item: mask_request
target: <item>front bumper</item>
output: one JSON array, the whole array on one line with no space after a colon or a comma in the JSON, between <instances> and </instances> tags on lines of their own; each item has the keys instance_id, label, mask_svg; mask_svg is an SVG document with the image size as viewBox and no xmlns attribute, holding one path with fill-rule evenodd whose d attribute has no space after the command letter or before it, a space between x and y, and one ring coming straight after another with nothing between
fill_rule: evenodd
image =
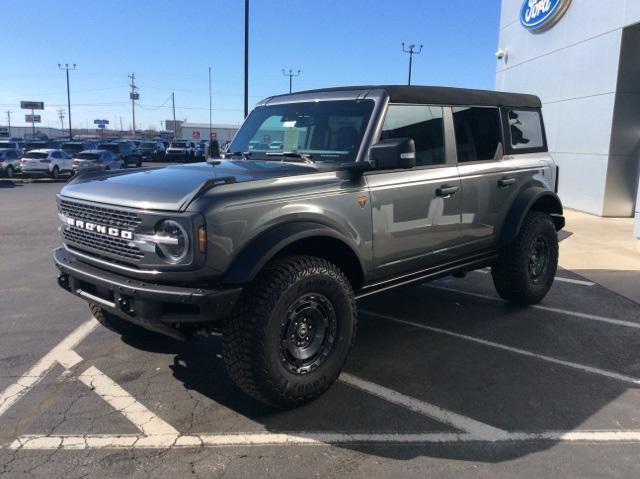
<instances>
[{"instance_id":1,"label":"front bumper","mask_svg":"<svg viewBox=\"0 0 640 479\"><path fill-rule=\"evenodd\" d=\"M171 286L141 281L106 271L79 261L63 248L59 248L54 251L53 257L56 266L59 270L58 283L65 290L89 302L95 303L119 317L150 330L181 339L186 337L174 326L178 324L215 322L227 317L231 312L242 292L242 288L218 289L214 290L195 287Z\"/></svg>"}]
</instances>

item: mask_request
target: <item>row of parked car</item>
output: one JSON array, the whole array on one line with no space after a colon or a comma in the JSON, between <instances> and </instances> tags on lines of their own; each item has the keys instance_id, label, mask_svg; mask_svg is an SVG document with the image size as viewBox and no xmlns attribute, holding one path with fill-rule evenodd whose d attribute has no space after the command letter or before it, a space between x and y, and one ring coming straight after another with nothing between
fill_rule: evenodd
<instances>
[{"instance_id":1,"label":"row of parked car","mask_svg":"<svg viewBox=\"0 0 640 479\"><path fill-rule=\"evenodd\" d=\"M126 168L131 166L140 167L143 161L176 161L187 162L202 159L206 154L208 145L204 142L195 143L186 141L165 142L159 141L110 139L106 141L83 140L79 141L55 142L46 140L30 141L12 140L0 141L0 173L9 178L19 173L29 175L47 175L56 179L62 174L74 174L88 168L103 170Z\"/></svg>"}]
</instances>

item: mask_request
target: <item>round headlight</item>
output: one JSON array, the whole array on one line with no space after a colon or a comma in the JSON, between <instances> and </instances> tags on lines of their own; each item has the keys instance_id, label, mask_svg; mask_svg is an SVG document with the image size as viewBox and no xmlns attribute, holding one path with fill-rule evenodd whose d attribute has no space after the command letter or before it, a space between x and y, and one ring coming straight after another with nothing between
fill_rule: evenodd
<instances>
[{"instance_id":1,"label":"round headlight","mask_svg":"<svg viewBox=\"0 0 640 479\"><path fill-rule=\"evenodd\" d=\"M168 261L172 263L177 263L184 259L188 253L189 249L189 239L186 231L178 222L171 220L163 220L158 226L156 231L157 241L156 245L163 257Z\"/></svg>"}]
</instances>

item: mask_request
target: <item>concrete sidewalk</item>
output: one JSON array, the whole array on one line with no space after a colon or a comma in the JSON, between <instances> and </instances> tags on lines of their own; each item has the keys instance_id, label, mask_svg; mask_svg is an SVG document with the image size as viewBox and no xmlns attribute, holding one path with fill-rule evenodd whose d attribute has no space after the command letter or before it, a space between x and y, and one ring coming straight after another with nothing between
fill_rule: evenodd
<instances>
[{"instance_id":1,"label":"concrete sidewalk","mask_svg":"<svg viewBox=\"0 0 640 479\"><path fill-rule=\"evenodd\" d=\"M565 210L566 226L560 237L560 267L573 271L611 290L640 304L640 252L637 239L633 235L633 218L603 218L567 209Z\"/></svg>"}]
</instances>

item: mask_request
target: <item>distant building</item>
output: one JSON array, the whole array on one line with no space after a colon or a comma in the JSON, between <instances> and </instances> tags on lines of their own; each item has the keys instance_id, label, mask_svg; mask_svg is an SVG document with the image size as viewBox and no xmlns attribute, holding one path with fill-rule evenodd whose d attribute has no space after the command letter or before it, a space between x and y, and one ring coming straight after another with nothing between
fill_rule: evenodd
<instances>
[{"instance_id":1,"label":"distant building","mask_svg":"<svg viewBox=\"0 0 640 479\"><path fill-rule=\"evenodd\" d=\"M640 237L640 198L639 189L640 150L640 1L620 0L595 1L565 0L502 0L496 84L498 90L533 93L541 97L550 151L560 169L559 195L566 206L601 216L630 217L636 215L636 236Z\"/></svg>"},{"instance_id":2,"label":"distant building","mask_svg":"<svg viewBox=\"0 0 640 479\"><path fill-rule=\"evenodd\" d=\"M196 123L182 122L177 133L177 138L185 140L197 141L209 139L209 123ZM239 129L239 125L227 124L212 124L211 133L221 144L226 142L232 140Z\"/></svg>"}]
</instances>

